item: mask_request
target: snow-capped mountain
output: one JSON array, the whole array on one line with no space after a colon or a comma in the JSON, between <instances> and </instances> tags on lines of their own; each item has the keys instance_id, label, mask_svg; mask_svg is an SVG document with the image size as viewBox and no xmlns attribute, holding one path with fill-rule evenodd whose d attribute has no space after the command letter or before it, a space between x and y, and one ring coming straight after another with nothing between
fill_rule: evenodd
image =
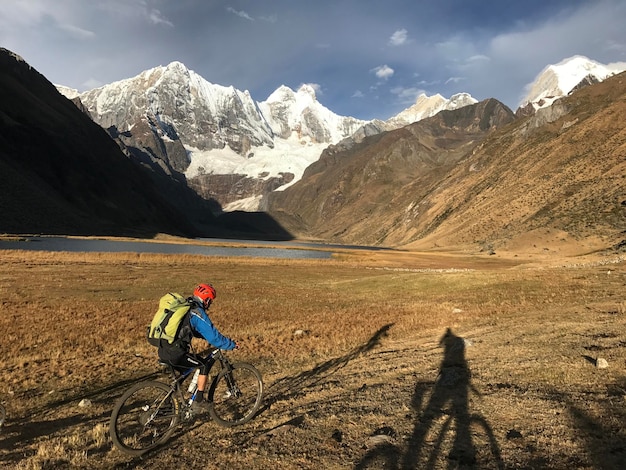
<instances>
[{"instance_id":1,"label":"snow-capped mountain","mask_svg":"<svg viewBox=\"0 0 626 470\"><path fill-rule=\"evenodd\" d=\"M160 66L143 72L136 77L112 83L78 95L94 120L106 129L114 125L119 132L132 132L133 127L143 120L150 120L162 137L174 140L180 139L192 158L194 150L205 151L228 147L237 154L245 156L252 147L266 145L271 146L273 142L273 133L248 92L242 92L234 88L211 84L179 62L173 62L165 67Z\"/></svg>"},{"instance_id":2,"label":"snow-capped mountain","mask_svg":"<svg viewBox=\"0 0 626 470\"><path fill-rule=\"evenodd\" d=\"M443 110L453 110L477 103L468 93L459 93L447 99L438 94L431 96L421 94L413 105L386 121L365 121L335 114L320 103L312 86L303 84L297 91L283 85L276 89L265 101L257 102L245 91L210 83L178 61L142 72L136 77L116 82L82 93L57 85L59 91L87 109L92 118L112 135L126 152L140 162L160 169L171 175L184 174L188 184L203 197L217 200L225 210L257 210L263 194L276 190L282 190L300 180L306 168L319 159L323 150L332 144L349 145L373 134L398 128L435 115ZM527 96L517 113L528 114L583 85L603 80L610 75L626 70L626 63L603 65L581 56L575 56L543 70L529 86Z\"/></svg>"},{"instance_id":3,"label":"snow-capped mountain","mask_svg":"<svg viewBox=\"0 0 626 470\"><path fill-rule=\"evenodd\" d=\"M75 98L79 97L80 93L78 90L68 87L61 85L55 85L56 89L63 95L66 97L71 100Z\"/></svg>"},{"instance_id":4,"label":"snow-capped mountain","mask_svg":"<svg viewBox=\"0 0 626 470\"><path fill-rule=\"evenodd\" d=\"M317 99L314 87L304 84L295 92L288 87L283 85L276 90L263 102L258 103L260 109L275 134L284 139L289 139L295 131L298 138L307 137L316 143L331 143L336 142L351 134L366 122L350 117L339 116L326 108Z\"/></svg>"},{"instance_id":5,"label":"snow-capped mountain","mask_svg":"<svg viewBox=\"0 0 626 470\"><path fill-rule=\"evenodd\" d=\"M143 151L142 162L159 165L167 171L184 173L188 180L195 178L206 179L211 175L239 175L252 179L269 180L273 178L284 178L291 185L299 179L307 166L317 159L326 146L349 136L367 122L355 118L338 116L319 103L311 86L304 85L296 92L282 85L265 102L255 102L248 92L210 83L178 61L142 72L136 77L112 83L77 95L95 121L113 134L134 152ZM69 98L76 98L77 91L58 86L59 91ZM220 203L233 202L227 198Z\"/></svg>"},{"instance_id":6,"label":"snow-capped mountain","mask_svg":"<svg viewBox=\"0 0 626 470\"><path fill-rule=\"evenodd\" d=\"M535 110L549 106L557 99L567 95L582 85L600 82L611 76L626 70L626 62L619 62L603 65L586 57L577 55L563 60L557 64L547 66L527 88L527 93L520 106L522 108L531 105Z\"/></svg>"},{"instance_id":7,"label":"snow-capped mountain","mask_svg":"<svg viewBox=\"0 0 626 470\"><path fill-rule=\"evenodd\" d=\"M271 130L273 139L271 145L257 145L245 156L238 155L229 148L202 150L192 149L190 164L186 172L188 179L209 174L219 175L230 174L245 175L250 178L268 180L272 178L282 178L286 175L290 175L277 189L282 189L298 181L308 166L318 159L324 148L351 135L367 122L337 115L318 102L314 89L308 85L302 85L296 92L284 85L273 92L265 101L256 103L260 114ZM240 203L228 205L227 210L242 209L253 210L258 204L261 194L255 194L252 199L244 198Z\"/></svg>"},{"instance_id":8,"label":"snow-capped mountain","mask_svg":"<svg viewBox=\"0 0 626 470\"><path fill-rule=\"evenodd\" d=\"M479 102L467 93L461 93L453 95L450 99L446 99L442 95L438 94L431 96L421 93L418 97L415 104L408 108L402 111L396 116L391 118L388 122L396 124L397 126L406 125L433 116L443 110L453 110Z\"/></svg>"}]
</instances>

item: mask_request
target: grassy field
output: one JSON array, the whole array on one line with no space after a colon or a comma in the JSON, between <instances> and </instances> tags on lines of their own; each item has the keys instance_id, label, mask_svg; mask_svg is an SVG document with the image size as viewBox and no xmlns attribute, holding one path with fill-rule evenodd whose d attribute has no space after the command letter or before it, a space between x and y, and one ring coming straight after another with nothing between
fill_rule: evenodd
<instances>
[{"instance_id":1,"label":"grassy field","mask_svg":"<svg viewBox=\"0 0 626 470\"><path fill-rule=\"evenodd\" d=\"M285 260L127 254L84 254L1 251L0 288L3 312L0 318L0 400L8 410L8 421L0 432L0 467L21 469L84 468L222 468L292 469L351 468L626 469L626 262L615 257L531 263L520 259L457 255L367 252L342 254L331 260ZM261 413L249 424L228 431L202 419L180 429L168 445L137 460L113 449L106 429L113 404L130 384L147 376L165 379L156 361L156 352L143 338L161 295L173 290L187 295L197 282L214 283L219 294L210 314L221 332L242 342L242 349L229 354L231 359L252 362L263 372L267 393Z\"/></svg>"}]
</instances>

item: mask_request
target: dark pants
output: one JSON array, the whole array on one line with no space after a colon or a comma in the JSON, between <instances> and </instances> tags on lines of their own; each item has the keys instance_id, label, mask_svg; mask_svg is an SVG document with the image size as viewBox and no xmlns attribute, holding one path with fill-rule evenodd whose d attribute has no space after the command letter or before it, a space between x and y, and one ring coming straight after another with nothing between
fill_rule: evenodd
<instances>
[{"instance_id":1,"label":"dark pants","mask_svg":"<svg viewBox=\"0 0 626 470\"><path fill-rule=\"evenodd\" d=\"M179 348L167 345L159 347L158 352L160 360L167 363L180 370L185 370L192 368L200 367L200 375L207 375L210 367L210 363L197 356Z\"/></svg>"}]
</instances>

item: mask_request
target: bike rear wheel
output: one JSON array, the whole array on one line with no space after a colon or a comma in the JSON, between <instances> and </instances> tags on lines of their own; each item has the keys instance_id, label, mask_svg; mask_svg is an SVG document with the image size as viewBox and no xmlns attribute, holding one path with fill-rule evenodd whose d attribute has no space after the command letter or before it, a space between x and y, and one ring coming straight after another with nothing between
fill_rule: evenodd
<instances>
[{"instance_id":1,"label":"bike rear wheel","mask_svg":"<svg viewBox=\"0 0 626 470\"><path fill-rule=\"evenodd\" d=\"M180 406L172 391L171 387L163 383L155 381L147 381L136 384L125 392L116 403L110 419L109 432L113 442L118 448L126 453L137 456L142 454L167 441L171 436L179 420L179 414Z\"/></svg>"},{"instance_id":2,"label":"bike rear wheel","mask_svg":"<svg viewBox=\"0 0 626 470\"><path fill-rule=\"evenodd\" d=\"M232 370L223 369L212 383L208 395L209 406L208 411L213 420L221 426L230 427L243 424L252 419L261 406L263 394L263 384L261 374L253 365L246 363L236 363L231 366Z\"/></svg>"}]
</instances>

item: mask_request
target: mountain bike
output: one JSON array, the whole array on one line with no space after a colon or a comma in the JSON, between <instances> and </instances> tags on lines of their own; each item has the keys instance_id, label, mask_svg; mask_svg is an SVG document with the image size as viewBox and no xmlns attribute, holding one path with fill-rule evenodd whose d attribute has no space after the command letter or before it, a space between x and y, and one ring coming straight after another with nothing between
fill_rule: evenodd
<instances>
[{"instance_id":1,"label":"mountain bike","mask_svg":"<svg viewBox=\"0 0 626 470\"><path fill-rule=\"evenodd\" d=\"M126 453L137 456L165 443L172 435L178 423L192 421L195 415L191 407L196 391L182 385L198 368L180 370L164 362L158 362L168 370L171 380L170 384L152 380L139 382L126 391L117 401L112 413L109 426L109 432L115 446ZM260 408L263 395L263 381L260 373L253 365L243 362L231 363L221 350L217 349L209 353L203 360L208 361L210 374L216 362L221 366L205 392L210 417L218 424L225 427L231 427L243 424L251 420Z\"/></svg>"}]
</instances>

